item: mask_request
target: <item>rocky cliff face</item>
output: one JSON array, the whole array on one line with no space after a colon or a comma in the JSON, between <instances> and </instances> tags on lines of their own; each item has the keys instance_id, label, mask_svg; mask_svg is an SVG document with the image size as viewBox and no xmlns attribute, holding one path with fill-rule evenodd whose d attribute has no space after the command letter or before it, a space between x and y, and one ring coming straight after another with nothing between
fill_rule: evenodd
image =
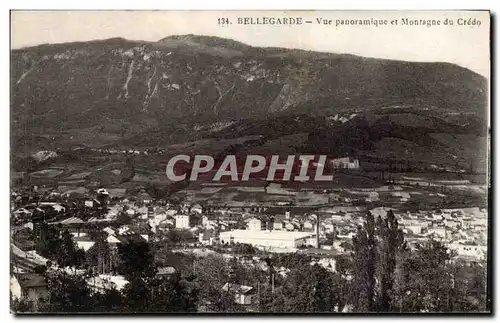
<instances>
[{"instance_id":1,"label":"rocky cliff face","mask_svg":"<svg viewBox=\"0 0 500 323\"><path fill-rule=\"evenodd\" d=\"M482 116L487 101L486 80L479 75L455 65L444 63L415 63L364 58L350 55L340 55L274 48L257 48L226 39L189 35L168 37L157 42L130 41L122 39L40 46L11 51L11 112L14 144L25 145L64 138L76 142L77 137L87 132L108 134L106 143L111 144L128 136L133 137L148 131L159 132L168 141L183 124L184 134L206 128L221 130L237 121L266 119L269 114L276 116L302 114L317 116L332 117L340 113L361 113L384 107L397 105L442 113L477 113ZM84 137L79 141L85 143Z\"/></svg>"}]
</instances>

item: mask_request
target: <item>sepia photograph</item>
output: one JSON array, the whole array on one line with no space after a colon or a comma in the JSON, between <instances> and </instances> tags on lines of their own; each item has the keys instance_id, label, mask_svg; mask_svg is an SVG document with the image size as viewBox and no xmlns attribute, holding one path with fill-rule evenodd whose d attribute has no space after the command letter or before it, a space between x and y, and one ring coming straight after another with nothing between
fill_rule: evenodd
<instances>
[{"instance_id":1,"label":"sepia photograph","mask_svg":"<svg viewBox=\"0 0 500 323\"><path fill-rule=\"evenodd\" d=\"M10 10L10 248L10 310L12 314L133 314L248 315L281 314L337 315L412 314L492 314L492 274L490 104L490 12L486 10L415 11L213 10Z\"/></svg>"}]
</instances>

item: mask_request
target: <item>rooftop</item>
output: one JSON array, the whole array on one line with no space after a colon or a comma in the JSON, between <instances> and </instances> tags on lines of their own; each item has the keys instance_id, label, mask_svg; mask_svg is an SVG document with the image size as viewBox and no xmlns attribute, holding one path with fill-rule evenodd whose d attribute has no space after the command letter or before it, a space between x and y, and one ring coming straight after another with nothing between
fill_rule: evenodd
<instances>
[{"instance_id":1,"label":"rooftop","mask_svg":"<svg viewBox=\"0 0 500 323\"><path fill-rule=\"evenodd\" d=\"M225 291L230 291L241 294L246 294L251 292L255 289L252 287L243 285L226 283L223 287L222 289Z\"/></svg>"},{"instance_id":2,"label":"rooftop","mask_svg":"<svg viewBox=\"0 0 500 323\"><path fill-rule=\"evenodd\" d=\"M231 230L233 231L222 232L221 235L227 235L232 236L236 238L245 238L266 239L287 240L304 238L314 236L315 234L311 232L298 232L280 231L274 230L270 231L264 230L260 231L240 230Z\"/></svg>"},{"instance_id":3,"label":"rooftop","mask_svg":"<svg viewBox=\"0 0 500 323\"><path fill-rule=\"evenodd\" d=\"M167 267L158 268L158 272L157 275L171 275L175 273L176 271L175 267L169 266Z\"/></svg>"}]
</instances>

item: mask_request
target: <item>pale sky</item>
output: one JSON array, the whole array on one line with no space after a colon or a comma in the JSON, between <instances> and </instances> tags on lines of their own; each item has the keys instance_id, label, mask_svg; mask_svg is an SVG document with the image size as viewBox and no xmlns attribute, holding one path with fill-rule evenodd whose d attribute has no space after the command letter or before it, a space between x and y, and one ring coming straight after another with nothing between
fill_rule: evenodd
<instances>
[{"instance_id":1,"label":"pale sky","mask_svg":"<svg viewBox=\"0 0 500 323\"><path fill-rule=\"evenodd\" d=\"M209 35L234 39L250 45L294 48L337 53L348 53L362 56L415 61L438 61L455 63L488 77L490 65L489 12L482 11L31 11L12 11L11 16L11 48L17 48L45 43L57 43L122 37L127 39L153 41L172 35L190 34ZM237 17L264 17L301 17L305 20L313 20L313 24L306 24L299 26L243 25L237 24ZM336 19L371 19L388 19L388 26L335 26ZM437 19L442 21L446 18L455 22L453 26L401 26L401 18L418 19ZM459 18L473 19L482 23L478 26L458 26ZM216 19L220 17L227 17L233 22L231 26L219 26ZM320 25L315 22L317 17L332 19L334 25ZM398 20L397 27L389 23L394 19Z\"/></svg>"}]
</instances>

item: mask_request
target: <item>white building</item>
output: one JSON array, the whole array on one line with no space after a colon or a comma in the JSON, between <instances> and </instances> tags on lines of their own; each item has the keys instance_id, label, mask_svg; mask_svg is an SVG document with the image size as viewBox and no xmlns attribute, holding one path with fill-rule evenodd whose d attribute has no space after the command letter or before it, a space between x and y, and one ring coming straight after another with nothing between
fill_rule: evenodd
<instances>
[{"instance_id":1,"label":"white building","mask_svg":"<svg viewBox=\"0 0 500 323\"><path fill-rule=\"evenodd\" d=\"M114 229L110 227L105 227L102 231L106 232L109 235L107 236L115 234L115 229Z\"/></svg>"},{"instance_id":2,"label":"white building","mask_svg":"<svg viewBox=\"0 0 500 323\"><path fill-rule=\"evenodd\" d=\"M335 231L335 227L334 225L330 223L326 223L325 225L324 223L324 229L325 233L333 233Z\"/></svg>"},{"instance_id":3,"label":"white building","mask_svg":"<svg viewBox=\"0 0 500 323\"><path fill-rule=\"evenodd\" d=\"M255 290L253 287L243 285L228 283L227 283L223 286L222 291L224 292L233 294L235 303L242 305L251 305L254 298Z\"/></svg>"},{"instance_id":4,"label":"white building","mask_svg":"<svg viewBox=\"0 0 500 323\"><path fill-rule=\"evenodd\" d=\"M170 209L165 212L167 216L173 216L177 214L177 210L173 209Z\"/></svg>"},{"instance_id":5,"label":"white building","mask_svg":"<svg viewBox=\"0 0 500 323\"><path fill-rule=\"evenodd\" d=\"M384 219L387 215L388 211L392 210L393 212L395 211L391 208L385 207L377 207L375 208L370 210L370 213L376 218L380 216L380 217Z\"/></svg>"},{"instance_id":6,"label":"white building","mask_svg":"<svg viewBox=\"0 0 500 323\"><path fill-rule=\"evenodd\" d=\"M419 235L422 233L422 229L426 228L428 224L424 223L415 222L413 223L412 223L404 225L404 229L402 230L406 233L408 233L410 232L414 234Z\"/></svg>"},{"instance_id":7,"label":"white building","mask_svg":"<svg viewBox=\"0 0 500 323\"><path fill-rule=\"evenodd\" d=\"M313 237L312 235L306 238L305 239L305 243L303 243L307 246L311 246L315 248L319 247L318 246L317 243L317 239L315 235Z\"/></svg>"},{"instance_id":8,"label":"white building","mask_svg":"<svg viewBox=\"0 0 500 323\"><path fill-rule=\"evenodd\" d=\"M428 227L428 223L427 222L410 219L402 219L400 223L401 223L401 225L404 229L405 233L407 233L410 231L414 234L418 235L422 233L422 230Z\"/></svg>"},{"instance_id":9,"label":"white building","mask_svg":"<svg viewBox=\"0 0 500 323\"><path fill-rule=\"evenodd\" d=\"M334 214L331 216L331 220L334 222L339 222L343 221L344 217L343 215L338 214Z\"/></svg>"},{"instance_id":10,"label":"white building","mask_svg":"<svg viewBox=\"0 0 500 323\"><path fill-rule=\"evenodd\" d=\"M461 222L457 220L453 219L447 219L443 220L444 225L449 228L454 229L459 228L461 226Z\"/></svg>"},{"instance_id":11,"label":"white building","mask_svg":"<svg viewBox=\"0 0 500 323\"><path fill-rule=\"evenodd\" d=\"M175 216L175 227L179 229L186 229L190 228L190 217L189 215L179 214Z\"/></svg>"},{"instance_id":12,"label":"white building","mask_svg":"<svg viewBox=\"0 0 500 323\"><path fill-rule=\"evenodd\" d=\"M191 212L198 213L198 214L202 214L202 206L200 204L196 204L191 208Z\"/></svg>"},{"instance_id":13,"label":"white building","mask_svg":"<svg viewBox=\"0 0 500 323\"><path fill-rule=\"evenodd\" d=\"M487 246L481 245L471 245L456 243L451 243L449 244L445 244L448 249L453 251L457 253L457 256L462 257L467 257L477 259L484 259L487 253Z\"/></svg>"},{"instance_id":14,"label":"white building","mask_svg":"<svg viewBox=\"0 0 500 323\"><path fill-rule=\"evenodd\" d=\"M210 221L208 217L209 216L204 215L203 217L202 215L202 226L204 226L208 225Z\"/></svg>"},{"instance_id":15,"label":"white building","mask_svg":"<svg viewBox=\"0 0 500 323\"><path fill-rule=\"evenodd\" d=\"M330 164L335 168L358 169L360 168L358 159L353 159L350 157L345 157L343 158L338 158L330 160Z\"/></svg>"},{"instance_id":16,"label":"white building","mask_svg":"<svg viewBox=\"0 0 500 323\"><path fill-rule=\"evenodd\" d=\"M75 242L77 247L84 250L84 251L88 251L95 243L95 241L94 241L87 236L84 236L80 237L73 237L73 241Z\"/></svg>"},{"instance_id":17,"label":"white building","mask_svg":"<svg viewBox=\"0 0 500 323\"><path fill-rule=\"evenodd\" d=\"M220 239L221 243L228 243L232 242L237 243L244 243L267 248L281 248L290 249L299 247L307 244L309 238L315 238L316 234L312 232L300 232L278 231L261 231L239 230L231 230L233 231L221 232L220 235Z\"/></svg>"},{"instance_id":18,"label":"white building","mask_svg":"<svg viewBox=\"0 0 500 323\"><path fill-rule=\"evenodd\" d=\"M109 235L106 240L110 245L115 245L121 243L121 239L120 241L113 233L113 235Z\"/></svg>"},{"instance_id":19,"label":"white building","mask_svg":"<svg viewBox=\"0 0 500 323\"><path fill-rule=\"evenodd\" d=\"M399 197L401 202L405 202L409 200L411 197L411 195L407 192L403 192L400 191L396 192L391 192L391 196L395 197Z\"/></svg>"},{"instance_id":20,"label":"white building","mask_svg":"<svg viewBox=\"0 0 500 323\"><path fill-rule=\"evenodd\" d=\"M315 224L312 222L308 220L303 223L303 230L306 231L310 232L315 230Z\"/></svg>"},{"instance_id":21,"label":"white building","mask_svg":"<svg viewBox=\"0 0 500 323\"><path fill-rule=\"evenodd\" d=\"M444 227L429 227L428 230L428 235L433 235L437 238L440 238L445 239L446 237L446 228Z\"/></svg>"},{"instance_id":22,"label":"white building","mask_svg":"<svg viewBox=\"0 0 500 323\"><path fill-rule=\"evenodd\" d=\"M97 276L89 278L86 281L87 285L94 291L99 293L103 293L108 290L115 289L119 291L123 289L126 284L127 286L128 282L123 276L117 276L101 274Z\"/></svg>"},{"instance_id":23,"label":"white building","mask_svg":"<svg viewBox=\"0 0 500 323\"><path fill-rule=\"evenodd\" d=\"M198 236L199 236L199 242L204 245L214 245L214 244L219 242L219 238L216 236L215 232L206 230L208 231L202 232L200 232Z\"/></svg>"},{"instance_id":24,"label":"white building","mask_svg":"<svg viewBox=\"0 0 500 323\"><path fill-rule=\"evenodd\" d=\"M347 251L345 247L351 240L352 239L335 239L333 242L332 249L337 250L342 252L346 252Z\"/></svg>"},{"instance_id":25,"label":"white building","mask_svg":"<svg viewBox=\"0 0 500 323\"><path fill-rule=\"evenodd\" d=\"M247 230L252 231L261 231L262 229L262 223L259 219L255 218L253 218L247 222Z\"/></svg>"},{"instance_id":26,"label":"white building","mask_svg":"<svg viewBox=\"0 0 500 323\"><path fill-rule=\"evenodd\" d=\"M278 222L274 222L273 225L273 230L283 230L284 228L284 223L280 221L276 221Z\"/></svg>"}]
</instances>

